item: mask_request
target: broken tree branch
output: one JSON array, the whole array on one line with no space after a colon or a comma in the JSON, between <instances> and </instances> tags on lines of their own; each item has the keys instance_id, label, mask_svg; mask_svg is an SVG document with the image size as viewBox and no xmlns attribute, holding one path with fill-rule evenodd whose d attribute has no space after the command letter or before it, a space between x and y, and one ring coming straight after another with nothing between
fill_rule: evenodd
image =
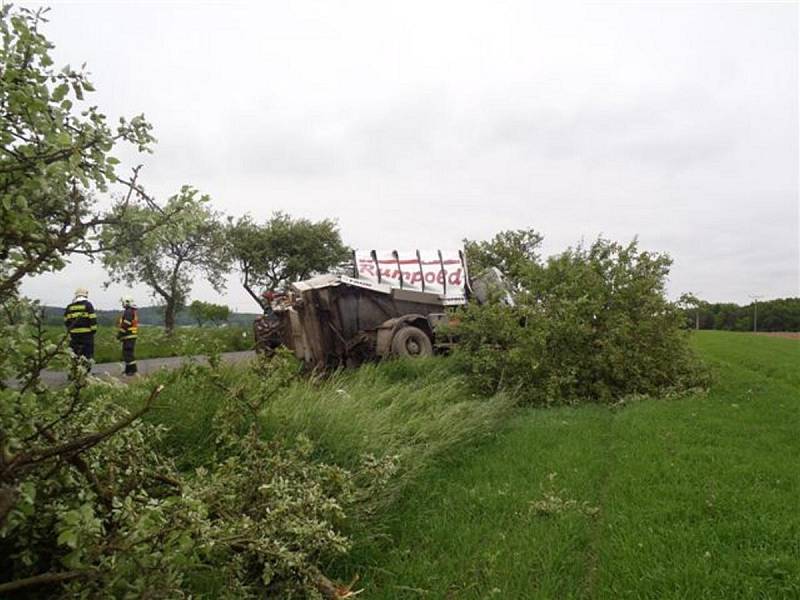
<instances>
[{"instance_id":1,"label":"broken tree branch","mask_svg":"<svg viewBox=\"0 0 800 600\"><path fill-rule=\"evenodd\" d=\"M39 574L39 575L0 584L0 595L7 593L11 593L36 587L48 586L69 581L90 575L91 571L81 571L75 570L71 571Z\"/></svg>"},{"instance_id":2,"label":"broken tree branch","mask_svg":"<svg viewBox=\"0 0 800 600\"><path fill-rule=\"evenodd\" d=\"M4 472L0 474L3 479L9 480L15 472L42 462L51 458L77 454L93 447L122 429L128 426L147 412L163 389L164 385L160 385L153 389L143 407L122 419L104 431L91 433L58 445L22 453L14 457L5 465Z\"/></svg>"}]
</instances>

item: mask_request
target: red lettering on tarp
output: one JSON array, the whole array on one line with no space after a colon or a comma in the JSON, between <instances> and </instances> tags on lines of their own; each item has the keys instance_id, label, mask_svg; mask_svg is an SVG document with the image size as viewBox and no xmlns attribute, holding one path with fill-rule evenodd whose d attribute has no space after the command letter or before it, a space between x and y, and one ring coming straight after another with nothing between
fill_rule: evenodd
<instances>
[{"instance_id":1,"label":"red lettering on tarp","mask_svg":"<svg viewBox=\"0 0 800 600\"><path fill-rule=\"evenodd\" d=\"M430 292L442 294L446 291L448 295L456 294L464 288L466 275L461 258L453 251L443 252L416 252L396 251L392 253L384 252L371 254L359 253L356 258L360 277L375 281L381 281L393 288L402 287L410 289L423 289Z\"/></svg>"}]
</instances>

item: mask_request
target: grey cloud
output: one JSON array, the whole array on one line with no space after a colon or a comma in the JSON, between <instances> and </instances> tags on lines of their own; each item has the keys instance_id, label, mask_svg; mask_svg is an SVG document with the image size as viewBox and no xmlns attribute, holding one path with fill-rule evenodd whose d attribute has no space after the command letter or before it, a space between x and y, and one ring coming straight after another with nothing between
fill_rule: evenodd
<instances>
[{"instance_id":1,"label":"grey cloud","mask_svg":"<svg viewBox=\"0 0 800 600\"><path fill-rule=\"evenodd\" d=\"M623 160L646 163L650 166L660 166L668 170L701 166L704 162L716 160L730 149L735 140L730 125L712 113L710 98L695 98L691 101L673 93L659 96L642 95L633 103L603 105L603 101L577 111L535 108L497 116L484 126L484 133L477 141L478 151L502 148L512 149L542 160L589 159L600 164L608 161Z\"/></svg>"},{"instance_id":2,"label":"grey cloud","mask_svg":"<svg viewBox=\"0 0 800 600\"><path fill-rule=\"evenodd\" d=\"M463 237L486 237L503 228L533 226L545 233L548 252L602 233L623 241L638 234L643 246L672 253L674 291L695 290L712 299L744 300L753 287L765 294L797 293L798 241L797 5L638 5L619 10L602 3L564 11L559 6L520 2L506 11L492 4L458 5L455 9L412 2L392 11L379 3L297 4L287 8L276 2L233 7L210 4L192 10L165 5L61 4L53 12L50 27L64 63L88 60L98 92L97 104L110 115L147 113L160 141L141 176L148 189L165 197L187 182L211 194L219 210L263 218L276 208L313 218L337 217L349 244L456 243ZM32 288L45 299L57 280L71 281L82 270L76 265ZM248 308L250 302L233 281L228 296L230 304ZM219 300L198 281L198 297ZM141 44L145 32L153 44Z\"/></svg>"},{"instance_id":3,"label":"grey cloud","mask_svg":"<svg viewBox=\"0 0 800 600\"><path fill-rule=\"evenodd\" d=\"M235 164L230 165L236 173L247 173L256 172L267 175L287 176L305 178L311 178L328 175L339 171L344 167L341 153L337 153L334 145L321 142L308 135L284 133L270 134L262 137L248 136L241 140L242 144L234 154L238 159Z\"/></svg>"}]
</instances>

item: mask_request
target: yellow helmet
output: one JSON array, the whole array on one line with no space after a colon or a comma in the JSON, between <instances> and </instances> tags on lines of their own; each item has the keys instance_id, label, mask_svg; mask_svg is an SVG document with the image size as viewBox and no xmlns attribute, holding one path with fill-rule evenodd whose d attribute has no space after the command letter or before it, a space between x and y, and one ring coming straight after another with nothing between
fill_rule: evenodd
<instances>
[{"instance_id":1,"label":"yellow helmet","mask_svg":"<svg viewBox=\"0 0 800 600\"><path fill-rule=\"evenodd\" d=\"M89 292L87 288L82 287L78 287L75 291L74 295L76 298L79 297L88 297Z\"/></svg>"}]
</instances>

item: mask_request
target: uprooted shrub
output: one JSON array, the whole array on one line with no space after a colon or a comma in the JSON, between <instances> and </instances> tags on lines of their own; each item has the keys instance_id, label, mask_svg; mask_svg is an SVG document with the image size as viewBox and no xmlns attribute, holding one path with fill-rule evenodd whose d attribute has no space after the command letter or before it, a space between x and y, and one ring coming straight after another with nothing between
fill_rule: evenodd
<instances>
[{"instance_id":1,"label":"uprooted shrub","mask_svg":"<svg viewBox=\"0 0 800 600\"><path fill-rule=\"evenodd\" d=\"M35 274L61 270L75 253L94 255L112 250L97 234L100 227L128 222L130 213L152 208L147 232L166 226L188 209L185 203L163 210L143 191L137 166L128 179L116 172L118 144L130 143L142 153L152 146L151 127L141 115L115 125L85 96L94 90L84 70L57 69L50 54L53 45L42 33L48 11L0 4L0 101L3 107L0 131L4 152L0 157L0 499L0 597L176 598L206 594L216 597L339 597L344 595L317 568L348 545L338 528L352 501L389 477L393 465L371 460L348 471L312 459L306 441L282 440L265 445L247 422L219 417L213 461L207 472L180 474L158 444L163 430L139 419L158 398L162 384L127 388L106 384L88 385L87 364L71 356L71 383L62 390L43 386L40 374L64 352L64 339L54 342L45 335L42 315L17 299L19 284ZM268 402L279 388L286 368L281 360L263 367L268 387L243 396L225 388L218 393L232 405L224 415L246 415ZM122 191L118 213L102 215L99 202L110 187ZM224 586L210 595L203 582L208 573L224 575Z\"/></svg>"},{"instance_id":2,"label":"uprooted shrub","mask_svg":"<svg viewBox=\"0 0 800 600\"><path fill-rule=\"evenodd\" d=\"M500 304L472 305L462 311L459 327L460 344L456 354L459 365L468 373L473 384L486 393L501 388L513 388L521 401L534 404L575 403L588 401L612 402L631 394L659 395L704 386L707 382L706 372L690 349L680 310L665 297L665 284L671 262L667 255L639 250L636 240L626 245L599 239L589 246L578 246L542 262L534 258L515 266L516 284L521 291L516 295L517 305L509 308Z\"/></svg>"},{"instance_id":3,"label":"uprooted shrub","mask_svg":"<svg viewBox=\"0 0 800 600\"><path fill-rule=\"evenodd\" d=\"M307 438L265 441L259 430L259 412L283 390L296 368L284 353L257 365L260 387L244 390L219 386L221 407L214 423L214 454L207 468L183 475L161 449L164 429L139 419L156 402L164 383L131 387L89 382L85 363L73 357L70 385L62 389L47 388L39 379L40 370L62 351L60 346L47 341L41 317L31 323L2 324L0 376L0 596L35 593L39 597L130 597L175 598L209 594L208 573L218 584L211 595L233 597L346 597L349 591L326 579L319 566L348 550L350 541L341 529L353 506L380 489L394 473L394 459L377 460L367 455L359 466L348 470L316 460ZM195 377L190 367L174 376Z\"/></svg>"}]
</instances>

